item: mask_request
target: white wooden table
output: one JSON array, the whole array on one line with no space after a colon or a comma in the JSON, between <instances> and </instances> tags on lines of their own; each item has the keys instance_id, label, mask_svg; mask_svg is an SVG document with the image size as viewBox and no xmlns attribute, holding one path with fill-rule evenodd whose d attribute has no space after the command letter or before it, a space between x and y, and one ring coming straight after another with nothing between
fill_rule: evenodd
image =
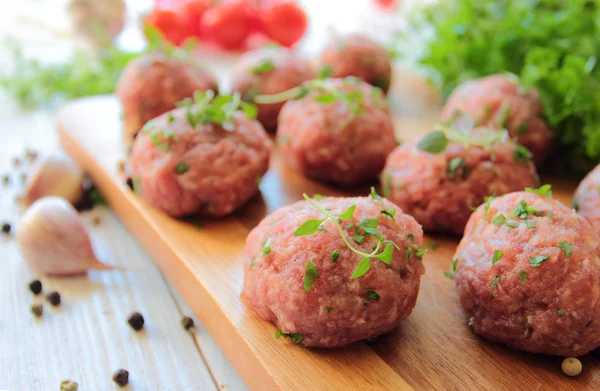
<instances>
[{"instance_id":1,"label":"white wooden table","mask_svg":"<svg viewBox=\"0 0 600 391\"><path fill-rule=\"evenodd\" d=\"M84 215L90 229L98 256L105 262L142 271L130 272L90 272L88 277L66 278L41 278L45 292L59 290L63 302L57 310L44 301L43 295L33 297L27 284L37 276L32 275L20 258L14 238L0 236L0 390L27 391L58 390L61 380L70 379L80 383L79 391L119 389L111 380L113 372L123 367L130 372L130 390L186 391L227 389L246 390L245 384L198 320L192 334L182 328L180 321L184 315L192 316L190 310L154 265L150 258L107 208L99 208ZM0 175L11 174L11 184L8 188L0 187L0 223L7 221L17 228L20 210L15 200L21 189L20 173L26 170L12 167L12 157L21 156L26 148L42 152L59 151L52 114L48 111L22 112L5 96L0 95ZM322 40L334 26L336 31L348 31L366 19L371 26L381 26L379 16L361 12L364 3L353 10L348 10L348 2L340 0L319 1L308 0L304 2L313 26L302 49L307 55L318 52ZM26 27L16 31L20 15L56 22L64 0L0 0L0 37L17 36L49 57L61 57L47 38L34 34ZM147 322L143 332L134 332L127 323L127 316L134 311L142 312ZM29 311L32 303L44 303L44 316L38 320ZM149 0L132 0L128 3L136 11L148 6ZM90 222L95 215L100 216L101 223L96 227ZM6 64L5 59L0 56L0 64ZM215 59L215 64L228 60Z\"/></svg>"}]
</instances>

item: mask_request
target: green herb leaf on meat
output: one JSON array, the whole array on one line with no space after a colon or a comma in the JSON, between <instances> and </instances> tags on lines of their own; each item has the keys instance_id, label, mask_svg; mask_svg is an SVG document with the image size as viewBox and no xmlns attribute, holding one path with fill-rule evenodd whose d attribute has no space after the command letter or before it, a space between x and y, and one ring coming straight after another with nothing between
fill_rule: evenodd
<instances>
[{"instance_id":1,"label":"green herb leaf on meat","mask_svg":"<svg viewBox=\"0 0 600 391\"><path fill-rule=\"evenodd\" d=\"M370 188L371 192L371 197L373 200L380 201L383 199L376 191L374 187L372 187Z\"/></svg>"},{"instance_id":2,"label":"green herb leaf on meat","mask_svg":"<svg viewBox=\"0 0 600 391\"><path fill-rule=\"evenodd\" d=\"M447 176L449 179L453 179L455 177L456 171L460 167L464 166L465 162L464 158L459 157L451 159L448 163Z\"/></svg>"},{"instance_id":3,"label":"green herb leaf on meat","mask_svg":"<svg viewBox=\"0 0 600 391\"><path fill-rule=\"evenodd\" d=\"M544 262L548 260L551 257L547 256L535 256L529 258L529 262L531 266L538 267Z\"/></svg>"},{"instance_id":4,"label":"green herb leaf on meat","mask_svg":"<svg viewBox=\"0 0 600 391\"><path fill-rule=\"evenodd\" d=\"M492 219L491 223L497 226L501 226L502 225L506 222L506 218L503 214L499 214L493 219Z\"/></svg>"},{"instance_id":5,"label":"green herb leaf on meat","mask_svg":"<svg viewBox=\"0 0 600 391\"><path fill-rule=\"evenodd\" d=\"M182 174L188 171L189 167L185 162L179 162L175 167L175 172L178 174Z\"/></svg>"},{"instance_id":6,"label":"green herb leaf on meat","mask_svg":"<svg viewBox=\"0 0 600 391\"><path fill-rule=\"evenodd\" d=\"M519 275L520 280L523 282L526 280L528 275L526 271L520 270Z\"/></svg>"},{"instance_id":7,"label":"green herb leaf on meat","mask_svg":"<svg viewBox=\"0 0 600 391\"><path fill-rule=\"evenodd\" d=\"M446 148L449 143L449 140L444 132L440 130L438 130L429 133L420 140L417 145L418 149L433 154L438 154L443 152Z\"/></svg>"},{"instance_id":8,"label":"green herb leaf on meat","mask_svg":"<svg viewBox=\"0 0 600 391\"><path fill-rule=\"evenodd\" d=\"M338 260L338 259L340 255L340 251L337 249L336 249L330 254L330 258L333 264L334 263Z\"/></svg>"},{"instance_id":9,"label":"green herb leaf on meat","mask_svg":"<svg viewBox=\"0 0 600 391\"><path fill-rule=\"evenodd\" d=\"M271 60L267 58L263 59L256 65L251 68L251 72L254 74L261 74L270 72L275 69L275 66Z\"/></svg>"},{"instance_id":10,"label":"green herb leaf on meat","mask_svg":"<svg viewBox=\"0 0 600 391\"><path fill-rule=\"evenodd\" d=\"M517 162L529 162L531 161L533 156L531 152L525 147L521 145L517 145L514 152L514 157Z\"/></svg>"},{"instance_id":11,"label":"green herb leaf on meat","mask_svg":"<svg viewBox=\"0 0 600 391\"><path fill-rule=\"evenodd\" d=\"M445 271L444 274L447 277L451 279L454 279L454 275L458 267L458 259L456 259L452 262L451 267L452 268L448 271Z\"/></svg>"},{"instance_id":12,"label":"green herb leaf on meat","mask_svg":"<svg viewBox=\"0 0 600 391\"><path fill-rule=\"evenodd\" d=\"M318 270L314 264L309 260L308 260L306 265L304 279L304 291L310 291L315 281L319 278L320 274Z\"/></svg>"},{"instance_id":13,"label":"green herb leaf on meat","mask_svg":"<svg viewBox=\"0 0 600 391\"><path fill-rule=\"evenodd\" d=\"M527 187L526 189L525 187L525 192L531 193L533 194L537 194L548 197L548 198L552 198L552 187L550 184L546 184L536 189Z\"/></svg>"},{"instance_id":14,"label":"green herb leaf on meat","mask_svg":"<svg viewBox=\"0 0 600 391\"><path fill-rule=\"evenodd\" d=\"M326 64L319 69L318 74L318 79L326 79L331 77L333 73L333 69L330 65Z\"/></svg>"},{"instance_id":15,"label":"green herb leaf on meat","mask_svg":"<svg viewBox=\"0 0 600 391\"><path fill-rule=\"evenodd\" d=\"M384 210L386 209L382 210L381 209L381 214L385 215L389 217L393 220L395 220L395 217L396 209Z\"/></svg>"},{"instance_id":16,"label":"green herb leaf on meat","mask_svg":"<svg viewBox=\"0 0 600 391\"><path fill-rule=\"evenodd\" d=\"M340 214L336 214L333 216L336 216L342 219L347 220L352 219L354 212L356 208L356 205L351 205L346 211Z\"/></svg>"},{"instance_id":17,"label":"green herb leaf on meat","mask_svg":"<svg viewBox=\"0 0 600 391\"><path fill-rule=\"evenodd\" d=\"M571 256L572 252L572 244L569 243L565 241L561 241L563 242L559 242L557 246L559 249L563 250L565 254L567 257Z\"/></svg>"},{"instance_id":18,"label":"green herb leaf on meat","mask_svg":"<svg viewBox=\"0 0 600 391\"><path fill-rule=\"evenodd\" d=\"M369 270L371 265L370 263L370 259L366 257L365 257L360 260L359 264L351 276L350 279L355 279L360 277L367 273Z\"/></svg>"},{"instance_id":19,"label":"green herb leaf on meat","mask_svg":"<svg viewBox=\"0 0 600 391\"><path fill-rule=\"evenodd\" d=\"M499 251L500 250L495 250L493 254L492 261L492 268L496 263L496 262L500 260L504 255L503 252Z\"/></svg>"},{"instance_id":20,"label":"green herb leaf on meat","mask_svg":"<svg viewBox=\"0 0 600 391\"><path fill-rule=\"evenodd\" d=\"M379 301L380 297L380 295L374 290L366 290L366 294L369 299L375 301Z\"/></svg>"},{"instance_id":21,"label":"green herb leaf on meat","mask_svg":"<svg viewBox=\"0 0 600 391\"><path fill-rule=\"evenodd\" d=\"M536 223L533 221L524 221L523 223L526 227L531 229L536 228Z\"/></svg>"},{"instance_id":22,"label":"green herb leaf on meat","mask_svg":"<svg viewBox=\"0 0 600 391\"><path fill-rule=\"evenodd\" d=\"M384 263L387 264L391 264L393 255L393 251L394 247L392 244L387 244L387 245L381 253L377 255L373 256L373 258L376 258L380 260Z\"/></svg>"},{"instance_id":23,"label":"green herb leaf on meat","mask_svg":"<svg viewBox=\"0 0 600 391\"><path fill-rule=\"evenodd\" d=\"M278 339L281 337L287 338L291 339L294 343L298 344L302 344L302 342L304 339L304 335L300 333L284 333L277 329L276 334L276 339Z\"/></svg>"},{"instance_id":24,"label":"green herb leaf on meat","mask_svg":"<svg viewBox=\"0 0 600 391\"><path fill-rule=\"evenodd\" d=\"M312 220L308 220L301 225L294 233L295 236L303 236L310 235L316 233L319 227L326 219L324 219L318 220L314 219Z\"/></svg>"},{"instance_id":25,"label":"green herb leaf on meat","mask_svg":"<svg viewBox=\"0 0 600 391\"><path fill-rule=\"evenodd\" d=\"M271 251L271 247L266 246L268 247L263 247L262 250L261 250L264 255L268 255Z\"/></svg>"},{"instance_id":26,"label":"green herb leaf on meat","mask_svg":"<svg viewBox=\"0 0 600 391\"><path fill-rule=\"evenodd\" d=\"M497 288L495 287L497 286L499 282L501 277L500 275L496 275L493 279L491 283L491 287L493 288Z\"/></svg>"}]
</instances>

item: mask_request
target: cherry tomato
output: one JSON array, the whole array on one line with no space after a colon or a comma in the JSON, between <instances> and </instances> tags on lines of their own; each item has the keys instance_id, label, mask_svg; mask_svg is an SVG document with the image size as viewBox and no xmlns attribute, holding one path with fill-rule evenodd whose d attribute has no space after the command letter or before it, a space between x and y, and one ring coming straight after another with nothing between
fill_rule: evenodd
<instances>
[{"instance_id":1,"label":"cherry tomato","mask_svg":"<svg viewBox=\"0 0 600 391\"><path fill-rule=\"evenodd\" d=\"M178 45L189 35L185 23L178 14L171 10L161 9L154 9L144 20L145 23L157 29L164 35L165 39L174 44Z\"/></svg>"},{"instance_id":2,"label":"cherry tomato","mask_svg":"<svg viewBox=\"0 0 600 391\"><path fill-rule=\"evenodd\" d=\"M177 12L185 23L190 34L196 36L200 36L201 32L200 25L200 21L203 15L210 7L210 0L185 0L179 2L176 9Z\"/></svg>"},{"instance_id":3,"label":"cherry tomato","mask_svg":"<svg viewBox=\"0 0 600 391\"><path fill-rule=\"evenodd\" d=\"M375 0L375 3L380 7L384 9L392 9L396 7L398 5L399 1L400 0Z\"/></svg>"},{"instance_id":4,"label":"cherry tomato","mask_svg":"<svg viewBox=\"0 0 600 391\"><path fill-rule=\"evenodd\" d=\"M218 44L227 49L238 49L242 47L247 37L252 32L252 18L246 3L238 1L236 2L227 2L219 4L205 12L202 17L200 23L200 28L203 35L212 39Z\"/></svg>"},{"instance_id":5,"label":"cherry tomato","mask_svg":"<svg viewBox=\"0 0 600 391\"><path fill-rule=\"evenodd\" d=\"M272 4L263 9L262 18L266 34L275 41L285 46L291 46L302 38L306 31L307 27L307 17L303 10L295 3L286 1Z\"/></svg>"}]
</instances>

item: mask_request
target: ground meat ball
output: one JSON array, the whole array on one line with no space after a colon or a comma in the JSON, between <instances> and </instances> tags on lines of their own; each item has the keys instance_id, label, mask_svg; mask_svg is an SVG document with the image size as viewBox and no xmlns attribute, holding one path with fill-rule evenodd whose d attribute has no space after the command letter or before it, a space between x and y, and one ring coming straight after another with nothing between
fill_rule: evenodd
<instances>
[{"instance_id":1,"label":"ground meat ball","mask_svg":"<svg viewBox=\"0 0 600 391\"><path fill-rule=\"evenodd\" d=\"M295 236L294 231L309 219L323 219L323 214L304 200L284 207L265 218L247 237L244 273L243 301L263 318L274 323L285 334L300 334L304 346L321 347L335 347L370 338L394 329L399 321L407 317L415 306L421 277L424 272L421 260L417 256L423 242L421 229L417 222L388 200L375 201L370 198L329 198L316 202L333 213L341 213L356 204L353 220L343 220L341 226L352 245L364 252L371 253L378 240L372 235L359 244L352 240L355 230L346 228L351 221L356 227L368 218L381 220L377 228L384 238L394 241L401 249L394 250L391 264L387 265L378 259L372 259L369 271L358 278L349 279L362 258L346 246L332 221L328 219L316 233L306 236ZM309 291L304 290L304 280L308 259L320 273ZM394 220L380 211L396 209ZM339 257L333 261L332 256L337 249Z\"/></svg>"},{"instance_id":2,"label":"ground meat ball","mask_svg":"<svg viewBox=\"0 0 600 391\"><path fill-rule=\"evenodd\" d=\"M480 206L470 218L454 258L458 260L454 279L461 304L470 316L469 322L475 332L488 339L501 342L516 348L532 352L569 357L582 355L600 346L600 249L598 237L585 219L558 201L535 194L517 192L495 199L489 205Z\"/></svg>"},{"instance_id":3,"label":"ground meat ball","mask_svg":"<svg viewBox=\"0 0 600 391\"><path fill-rule=\"evenodd\" d=\"M325 182L348 186L359 184L375 178L384 166L386 157L396 145L392 120L385 100L380 90L354 78L330 79L325 81L327 88L313 91L301 99L288 101L281 110L277 138L282 154L287 161L310 178ZM322 97L330 98L334 95L341 97L331 101L319 101Z\"/></svg>"},{"instance_id":4,"label":"ground meat ball","mask_svg":"<svg viewBox=\"0 0 600 391\"><path fill-rule=\"evenodd\" d=\"M469 114L479 125L506 128L511 136L531 151L537 164L543 161L549 151L552 138L552 133L544 119L538 92L534 89L527 89L519 85L518 80L513 76L500 74L468 81L453 91L443 109L442 120L450 120L461 112Z\"/></svg>"},{"instance_id":5,"label":"ground meat ball","mask_svg":"<svg viewBox=\"0 0 600 391\"><path fill-rule=\"evenodd\" d=\"M600 234L600 165L599 165L585 177L576 190L574 198L574 207L580 215L586 218L590 223L598 234Z\"/></svg>"},{"instance_id":6,"label":"ground meat ball","mask_svg":"<svg viewBox=\"0 0 600 391\"><path fill-rule=\"evenodd\" d=\"M346 35L337 36L327 44L320 56L320 62L321 70L331 69L331 76L335 78L350 76L354 76L363 80L372 85L380 87L386 94L390 86L392 69L391 66L391 58L389 52L374 40L366 36L359 34L350 34Z\"/></svg>"},{"instance_id":7,"label":"ground meat ball","mask_svg":"<svg viewBox=\"0 0 600 391\"><path fill-rule=\"evenodd\" d=\"M136 138L130 156L130 164L132 176L144 199L154 206L172 216L181 216L196 213L202 216L217 217L227 215L239 207L257 192L260 178L267 171L272 144L265 131L258 121L248 119L243 113L237 112L234 117L234 128L230 132L217 125L196 123L195 128L191 128L186 119L185 107L167 113L149 122Z\"/></svg>"},{"instance_id":8,"label":"ground meat ball","mask_svg":"<svg viewBox=\"0 0 600 391\"><path fill-rule=\"evenodd\" d=\"M256 95L269 95L284 92L300 85L304 82L315 78L315 73L307 61L298 57L289 49L278 47L272 48L263 48L248 53L242 57L233 72L232 90L240 92L244 100L251 102ZM285 102L271 104L258 104L258 119L267 130L274 131L277 125L277 118L281 108Z\"/></svg>"},{"instance_id":9,"label":"ground meat ball","mask_svg":"<svg viewBox=\"0 0 600 391\"><path fill-rule=\"evenodd\" d=\"M396 148L389 156L381 177L382 189L387 196L420 223L426 231L462 234L473 207L480 205L486 196L503 194L536 186L537 176L533 163L515 154L521 149L511 141L497 142L490 147L470 146L466 147L460 142L451 142L441 154L431 154L420 150L415 142L410 142Z\"/></svg>"},{"instance_id":10,"label":"ground meat ball","mask_svg":"<svg viewBox=\"0 0 600 391\"><path fill-rule=\"evenodd\" d=\"M203 91L211 89L217 92L219 86L214 76L196 60L192 58L186 60L167 56L159 52L152 52L130 62L123 72L117 84L116 93L122 103L124 124L124 140L126 146L130 146L133 140L143 125L150 120L166 112L175 108L176 103L187 97L191 97L195 91L199 90Z\"/></svg>"}]
</instances>

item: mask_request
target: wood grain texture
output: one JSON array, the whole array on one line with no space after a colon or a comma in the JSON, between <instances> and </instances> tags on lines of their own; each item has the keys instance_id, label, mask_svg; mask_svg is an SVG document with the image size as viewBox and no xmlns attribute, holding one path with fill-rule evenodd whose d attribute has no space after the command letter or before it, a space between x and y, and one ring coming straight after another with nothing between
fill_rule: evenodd
<instances>
[{"instance_id":1,"label":"wood grain texture","mask_svg":"<svg viewBox=\"0 0 600 391\"><path fill-rule=\"evenodd\" d=\"M138 272L91 272L88 278L42 278L45 292L60 291L63 302L59 309L52 308L42 296L34 297L26 286L34 278L21 259L13 239L0 235L0 343L0 390L36 391L57 390L62 379L70 378L78 382L81 390L109 390L116 389L111 379L112 373L123 366L131 372L130 390L152 391L157 390L245 390L245 385L201 323L197 322L198 347L194 343L194 339L181 328L180 318L192 311L172 294L172 289L146 254L109 209L101 208L83 215L90 230L95 247L100 257L109 263L142 270ZM20 174L26 172L25 165L18 169L12 168L12 158L23 154L26 147L39 151L60 153L53 118L49 112L18 112L4 97L0 98L0 174L10 174L12 184L8 187L0 186L0 222L9 221L16 229L21 211L14 199L21 190ZM139 311L144 314L148 326L145 332L138 334L129 329L126 320L131 311ZM37 321L28 310L33 302L45 304L44 317ZM90 223L94 215L100 216L101 223L97 227Z\"/></svg>"},{"instance_id":2,"label":"wood grain texture","mask_svg":"<svg viewBox=\"0 0 600 391\"><path fill-rule=\"evenodd\" d=\"M419 299L413 314L394 331L369 343L358 343L342 349L328 350L303 349L274 337L275 327L245 308L239 300L242 283L243 244L248 231L272 210L301 198L301 192L340 195L336 189L307 180L281 162L281 158L275 151L270 169L261 183L262 194L253 199L235 215L219 221L205 221L202 230L188 222L175 220L150 207L127 188L116 172L116 164L124 155L120 142L119 104L114 97L107 96L81 100L67 105L58 115L61 143L91 175L106 195L114 211L148 251L166 276L170 279L222 348L251 388L258 390L333 390L395 389L478 390L495 389L590 390L600 388L600 375L598 361L584 357L584 373L576 379L567 378L560 371L560 359L522 353L482 340L470 331L457 300L453 282L443 276L443 271L448 269L458 238L427 237L426 241L434 239L440 243L438 249L427 254L424 261L428 273L423 278ZM396 73L396 91L390 98L397 113L395 123L399 138L409 138L427 131L437 118L436 96L421 84L401 73ZM555 196L567 203L575 183L555 183ZM366 193L365 187L349 193Z\"/></svg>"}]
</instances>

